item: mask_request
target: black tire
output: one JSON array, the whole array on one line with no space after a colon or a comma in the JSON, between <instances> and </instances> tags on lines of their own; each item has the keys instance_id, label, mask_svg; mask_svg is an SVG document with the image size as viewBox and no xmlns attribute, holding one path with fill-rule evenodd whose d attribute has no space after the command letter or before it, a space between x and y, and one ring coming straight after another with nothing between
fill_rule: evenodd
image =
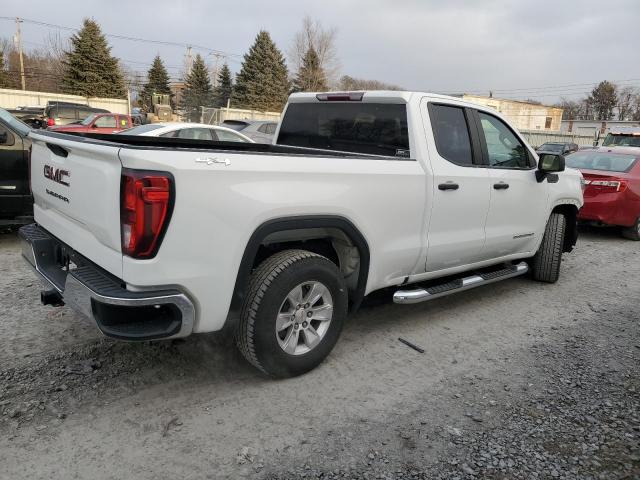
<instances>
[{"instance_id":1,"label":"black tire","mask_svg":"<svg viewBox=\"0 0 640 480\"><path fill-rule=\"evenodd\" d=\"M561 262L566 226L566 217L558 213L552 213L548 220L543 238L540 246L534 257L530 260L531 276L534 280L550 283L554 283L558 280Z\"/></svg>"},{"instance_id":2,"label":"black tire","mask_svg":"<svg viewBox=\"0 0 640 480\"><path fill-rule=\"evenodd\" d=\"M640 218L638 218L633 226L622 229L622 233L623 237L632 240L636 241L640 241Z\"/></svg>"},{"instance_id":3,"label":"black tire","mask_svg":"<svg viewBox=\"0 0 640 480\"><path fill-rule=\"evenodd\" d=\"M319 365L329 354L338 340L347 314L348 296L345 281L335 264L323 256L304 250L286 250L271 256L256 268L251 277L241 311L240 319L236 333L236 343L243 356L253 365L268 375L283 378L304 374ZM309 281L321 282L330 292L333 302L333 315L325 334L317 345L307 353L296 355L289 354L281 348L276 337L276 318L287 295L296 286Z\"/></svg>"}]
</instances>

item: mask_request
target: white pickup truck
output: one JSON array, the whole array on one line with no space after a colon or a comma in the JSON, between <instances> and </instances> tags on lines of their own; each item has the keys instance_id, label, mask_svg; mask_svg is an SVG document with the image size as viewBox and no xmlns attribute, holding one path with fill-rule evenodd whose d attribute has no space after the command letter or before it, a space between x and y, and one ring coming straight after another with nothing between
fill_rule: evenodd
<instances>
[{"instance_id":1,"label":"white pickup truck","mask_svg":"<svg viewBox=\"0 0 640 480\"><path fill-rule=\"evenodd\" d=\"M396 303L415 303L530 272L535 281L556 282L562 253L570 251L577 241L576 214L583 203L580 172L564 168L564 158L547 154L542 159L496 111L446 96L413 92L294 93L290 98L272 145L246 144L118 135L74 135L45 132L32 132L31 178L36 223L20 229L24 256L44 280L43 304L68 304L90 317L106 336L124 340L150 340L183 337L194 333L231 329L246 359L267 374L283 377L301 374L317 366L334 347L349 311L355 311L369 292L393 288Z\"/></svg>"}]
</instances>

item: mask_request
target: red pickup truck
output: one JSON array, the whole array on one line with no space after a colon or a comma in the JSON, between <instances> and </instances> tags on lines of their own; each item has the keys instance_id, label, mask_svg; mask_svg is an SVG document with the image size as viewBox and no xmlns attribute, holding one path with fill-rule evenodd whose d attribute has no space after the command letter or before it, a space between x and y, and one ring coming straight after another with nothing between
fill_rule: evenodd
<instances>
[{"instance_id":1,"label":"red pickup truck","mask_svg":"<svg viewBox=\"0 0 640 480\"><path fill-rule=\"evenodd\" d=\"M116 133L129 128L133 127L133 123L132 119L129 115L109 113L96 113L89 116L80 122L57 126L50 126L48 130L59 132L71 132Z\"/></svg>"}]
</instances>

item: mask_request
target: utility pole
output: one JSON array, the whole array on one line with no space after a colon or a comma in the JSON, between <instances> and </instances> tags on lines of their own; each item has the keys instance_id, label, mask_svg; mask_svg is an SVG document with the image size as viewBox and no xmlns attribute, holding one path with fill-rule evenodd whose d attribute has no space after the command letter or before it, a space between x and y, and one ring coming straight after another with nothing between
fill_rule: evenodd
<instances>
[{"instance_id":1,"label":"utility pole","mask_svg":"<svg viewBox=\"0 0 640 480\"><path fill-rule=\"evenodd\" d=\"M16 32L15 41L19 54L20 71L21 79L21 84L22 90L26 90L26 86L24 69L23 52L22 42L21 35L21 30L20 26L22 22L21 18L16 17Z\"/></svg>"},{"instance_id":2,"label":"utility pole","mask_svg":"<svg viewBox=\"0 0 640 480\"><path fill-rule=\"evenodd\" d=\"M215 65L212 73L213 81L213 85L212 85L214 88L217 87L218 77L218 72L219 74L218 67L220 58L224 57L226 56L218 53L212 53L212 54L215 58Z\"/></svg>"},{"instance_id":3,"label":"utility pole","mask_svg":"<svg viewBox=\"0 0 640 480\"><path fill-rule=\"evenodd\" d=\"M186 58L186 76L190 75L192 67L192 47L188 45L187 49Z\"/></svg>"}]
</instances>

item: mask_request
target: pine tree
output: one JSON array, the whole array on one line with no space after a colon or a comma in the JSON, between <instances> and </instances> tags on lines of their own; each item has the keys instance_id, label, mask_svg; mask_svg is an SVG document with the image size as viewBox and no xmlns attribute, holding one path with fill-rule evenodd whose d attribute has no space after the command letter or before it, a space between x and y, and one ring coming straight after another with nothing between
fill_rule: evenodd
<instances>
[{"instance_id":1,"label":"pine tree","mask_svg":"<svg viewBox=\"0 0 640 480\"><path fill-rule=\"evenodd\" d=\"M12 83L5 69L4 58L4 52L0 51L0 88L10 88Z\"/></svg>"},{"instance_id":2,"label":"pine tree","mask_svg":"<svg viewBox=\"0 0 640 480\"><path fill-rule=\"evenodd\" d=\"M227 64L225 63L218 74L217 85L214 90L214 104L218 107L224 107L227 105L227 101L231 98L233 87L231 72Z\"/></svg>"},{"instance_id":3,"label":"pine tree","mask_svg":"<svg viewBox=\"0 0 640 480\"><path fill-rule=\"evenodd\" d=\"M266 111L280 111L286 102L290 87L288 77L288 72L283 55L273 42L268 32L260 30L253 45L245 56L241 69L236 78L236 84L233 91L232 100L235 107Z\"/></svg>"},{"instance_id":4,"label":"pine tree","mask_svg":"<svg viewBox=\"0 0 640 480\"><path fill-rule=\"evenodd\" d=\"M324 91L328 89L326 76L314 47L310 45L303 59L302 63L294 81L294 91Z\"/></svg>"},{"instance_id":5,"label":"pine tree","mask_svg":"<svg viewBox=\"0 0 640 480\"><path fill-rule=\"evenodd\" d=\"M89 19L85 19L81 30L71 37L71 51L65 53L65 57L63 61L64 71L62 82L62 92L90 97L115 97L122 98L127 97L122 74L119 68L117 59L111 55L111 48L97 23Z\"/></svg>"},{"instance_id":6,"label":"pine tree","mask_svg":"<svg viewBox=\"0 0 640 480\"><path fill-rule=\"evenodd\" d=\"M169 75L159 55L157 55L154 60L147 74L147 82L144 86L141 93L141 97L144 104L151 112L152 109L152 96L154 93L163 94L170 94L171 92L169 84Z\"/></svg>"},{"instance_id":7,"label":"pine tree","mask_svg":"<svg viewBox=\"0 0 640 480\"><path fill-rule=\"evenodd\" d=\"M213 106L213 92L205 62L201 55L197 54L193 63L190 74L185 79L185 87L183 93L181 105L190 121L198 121L200 117L200 107L209 107Z\"/></svg>"}]
</instances>

